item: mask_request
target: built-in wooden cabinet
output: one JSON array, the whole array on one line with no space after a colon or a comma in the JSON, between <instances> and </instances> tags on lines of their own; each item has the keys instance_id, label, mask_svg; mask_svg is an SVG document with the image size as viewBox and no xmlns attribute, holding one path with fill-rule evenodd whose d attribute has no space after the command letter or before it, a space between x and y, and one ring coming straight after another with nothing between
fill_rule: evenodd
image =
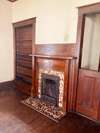
<instances>
[{"instance_id":1,"label":"built-in wooden cabinet","mask_svg":"<svg viewBox=\"0 0 100 133\"><path fill-rule=\"evenodd\" d=\"M100 121L100 70L100 39L99 35L100 29L99 30L100 24L100 3L98 3L96 4L89 5L87 6L79 7L79 11L78 26L77 43L79 46L79 73L77 85L77 89L76 108L76 112L78 112L83 115L91 119L98 121Z\"/></svg>"},{"instance_id":2,"label":"built-in wooden cabinet","mask_svg":"<svg viewBox=\"0 0 100 133\"><path fill-rule=\"evenodd\" d=\"M16 65L15 66L16 70L15 68L15 75L16 81L15 79L16 86L19 90L25 93L30 94L31 94L32 82L32 57L29 55L32 54L32 50L34 46L35 38L35 18L34 18L32 19L31 19L15 23L14 25L15 41L16 56L15 61Z\"/></svg>"},{"instance_id":3,"label":"built-in wooden cabinet","mask_svg":"<svg viewBox=\"0 0 100 133\"><path fill-rule=\"evenodd\" d=\"M15 34L16 39L15 37L16 49L17 49L16 54L17 58L16 59L16 75L18 78L22 78L23 80L31 83L32 79L32 58L28 55L31 54L32 54L32 25L28 25L30 26L26 26L17 28L16 27Z\"/></svg>"}]
</instances>

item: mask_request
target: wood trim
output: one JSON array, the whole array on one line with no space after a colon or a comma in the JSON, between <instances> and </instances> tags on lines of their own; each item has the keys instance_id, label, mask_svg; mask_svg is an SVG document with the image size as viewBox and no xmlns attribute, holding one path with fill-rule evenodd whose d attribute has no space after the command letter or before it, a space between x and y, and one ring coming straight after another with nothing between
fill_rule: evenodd
<instances>
[{"instance_id":1,"label":"wood trim","mask_svg":"<svg viewBox=\"0 0 100 133\"><path fill-rule=\"evenodd\" d=\"M70 60L66 60L65 63L64 77L65 78L64 81L64 89L63 102L63 110L65 113L68 109L68 94L69 96L68 92L68 88L69 84L68 85L69 79L69 73L70 63L69 65ZM66 98L67 98L67 99L66 100Z\"/></svg>"},{"instance_id":2,"label":"wood trim","mask_svg":"<svg viewBox=\"0 0 100 133\"><path fill-rule=\"evenodd\" d=\"M96 3L91 4L78 7L80 15L81 14L85 14L98 13L100 12L100 2Z\"/></svg>"},{"instance_id":3,"label":"wood trim","mask_svg":"<svg viewBox=\"0 0 100 133\"><path fill-rule=\"evenodd\" d=\"M12 87L13 89L14 87L14 80L12 80L10 81L1 82L0 85L0 90L8 89Z\"/></svg>"},{"instance_id":4,"label":"wood trim","mask_svg":"<svg viewBox=\"0 0 100 133\"><path fill-rule=\"evenodd\" d=\"M77 43L79 47L78 51L79 55L79 61L78 59L79 63L79 68L81 65L82 52L83 44L84 32L85 20L85 16L89 14L91 14L100 13L100 2L98 3L96 3L84 6L78 7L78 19L77 34L77 40L76 45Z\"/></svg>"},{"instance_id":5,"label":"wood trim","mask_svg":"<svg viewBox=\"0 0 100 133\"><path fill-rule=\"evenodd\" d=\"M82 53L83 43L84 33L85 19L85 15L79 15L78 18L78 22L77 35L77 45L79 46L78 49L79 47L78 52L78 56L79 68L81 64Z\"/></svg>"},{"instance_id":6,"label":"wood trim","mask_svg":"<svg viewBox=\"0 0 100 133\"><path fill-rule=\"evenodd\" d=\"M78 50L78 45L74 44L76 43L71 44L67 43L65 44L61 43L63 44L59 43L61 44L39 44L35 45L35 52L34 50L33 54L38 55L42 55L46 56L44 55L49 56L58 56L61 57L59 56L64 57L78 57L78 55L77 48Z\"/></svg>"},{"instance_id":7,"label":"wood trim","mask_svg":"<svg viewBox=\"0 0 100 133\"><path fill-rule=\"evenodd\" d=\"M35 57L32 57L32 86L31 95L36 96L37 96L36 82L36 69L37 68L36 64L37 66L36 59Z\"/></svg>"},{"instance_id":8,"label":"wood trim","mask_svg":"<svg viewBox=\"0 0 100 133\"><path fill-rule=\"evenodd\" d=\"M75 111L75 107L76 105L75 106L76 102L76 93L75 80L76 82L75 75L76 77L75 73L76 61L77 60L70 60L70 64L69 73L69 82L68 95L68 111Z\"/></svg>"},{"instance_id":9,"label":"wood trim","mask_svg":"<svg viewBox=\"0 0 100 133\"><path fill-rule=\"evenodd\" d=\"M59 56L55 56L43 55L38 55L32 54L34 55L30 55L30 56L43 58L56 59L69 60L73 59L77 59L77 57L70 57L72 56L68 57Z\"/></svg>"},{"instance_id":10,"label":"wood trim","mask_svg":"<svg viewBox=\"0 0 100 133\"><path fill-rule=\"evenodd\" d=\"M24 26L31 25L34 23L36 23L36 17L28 19L27 19L13 23L13 27L15 28Z\"/></svg>"},{"instance_id":11,"label":"wood trim","mask_svg":"<svg viewBox=\"0 0 100 133\"><path fill-rule=\"evenodd\" d=\"M79 57L80 61L79 59L79 65L81 63L81 59L83 44L84 31L85 19L85 15L91 14L94 13L100 13L100 2L98 3L96 3L84 6L80 7L78 7L78 19L77 34L77 42L76 43L79 47L78 54L79 52Z\"/></svg>"},{"instance_id":12,"label":"wood trim","mask_svg":"<svg viewBox=\"0 0 100 133\"><path fill-rule=\"evenodd\" d=\"M94 122L98 124L100 124L100 121L98 121L85 115L80 113L81 112L73 112L76 114L87 119L92 121L93 122Z\"/></svg>"},{"instance_id":13,"label":"wood trim","mask_svg":"<svg viewBox=\"0 0 100 133\"><path fill-rule=\"evenodd\" d=\"M96 2L96 3L87 4L87 5L78 6L77 8L82 8L92 6L100 4L100 2Z\"/></svg>"},{"instance_id":14,"label":"wood trim","mask_svg":"<svg viewBox=\"0 0 100 133\"><path fill-rule=\"evenodd\" d=\"M85 74L89 73L87 74L91 77L95 77L100 78L100 73L98 71L92 70L93 71L86 69L79 69L79 73L83 73L84 71L84 75Z\"/></svg>"}]
</instances>

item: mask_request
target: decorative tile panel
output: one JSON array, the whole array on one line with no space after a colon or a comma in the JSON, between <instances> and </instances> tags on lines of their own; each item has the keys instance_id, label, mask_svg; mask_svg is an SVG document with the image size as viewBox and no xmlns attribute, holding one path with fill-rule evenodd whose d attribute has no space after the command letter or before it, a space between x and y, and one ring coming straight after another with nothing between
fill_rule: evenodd
<instances>
[{"instance_id":1,"label":"decorative tile panel","mask_svg":"<svg viewBox=\"0 0 100 133\"><path fill-rule=\"evenodd\" d=\"M59 105L58 103L59 107L63 107L63 102L64 88L64 72L53 70L49 70L39 69L39 74L38 85L39 83L38 88L38 97L41 98L41 76L44 72L46 74L58 76L60 79L59 93Z\"/></svg>"}]
</instances>

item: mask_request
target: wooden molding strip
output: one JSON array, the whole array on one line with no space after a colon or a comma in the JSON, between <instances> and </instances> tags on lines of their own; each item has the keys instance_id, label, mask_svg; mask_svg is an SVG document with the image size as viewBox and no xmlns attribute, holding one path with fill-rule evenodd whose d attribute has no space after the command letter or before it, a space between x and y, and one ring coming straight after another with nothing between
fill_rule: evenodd
<instances>
[{"instance_id":1,"label":"wooden molding strip","mask_svg":"<svg viewBox=\"0 0 100 133\"><path fill-rule=\"evenodd\" d=\"M56 56L52 55L54 56L48 55L41 55L31 54L28 56L38 57L43 58L47 58L58 59L69 60L73 59L77 59L77 57L70 56L66 57L60 56Z\"/></svg>"}]
</instances>

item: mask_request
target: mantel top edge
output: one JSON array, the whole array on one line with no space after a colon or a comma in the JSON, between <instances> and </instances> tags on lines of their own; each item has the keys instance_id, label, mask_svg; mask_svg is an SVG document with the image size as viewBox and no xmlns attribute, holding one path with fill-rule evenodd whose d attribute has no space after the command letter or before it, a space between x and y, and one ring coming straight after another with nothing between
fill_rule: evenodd
<instances>
[{"instance_id":1,"label":"mantel top edge","mask_svg":"<svg viewBox=\"0 0 100 133\"><path fill-rule=\"evenodd\" d=\"M68 60L77 59L77 57L71 56L65 56L67 57L63 56L61 56L57 55L59 56L55 55L57 56L53 55L45 55L33 54L28 55L30 56L43 58L49 58L62 59Z\"/></svg>"}]
</instances>

